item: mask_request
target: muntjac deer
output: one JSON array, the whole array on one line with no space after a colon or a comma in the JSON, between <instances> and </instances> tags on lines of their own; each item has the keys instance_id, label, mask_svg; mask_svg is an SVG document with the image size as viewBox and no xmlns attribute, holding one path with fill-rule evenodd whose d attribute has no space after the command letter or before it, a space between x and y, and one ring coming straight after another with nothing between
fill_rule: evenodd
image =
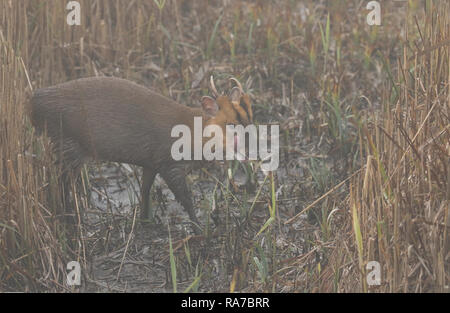
<instances>
[{"instance_id":1,"label":"muntjac deer","mask_svg":"<svg viewBox=\"0 0 450 313\"><path fill-rule=\"evenodd\" d=\"M130 81L116 78L98 77L80 79L35 91L30 102L31 121L38 131L46 130L63 165L64 173L79 175L82 164L88 159L134 164L143 167L143 174L141 190L141 219L147 219L151 217L149 194L156 175L160 174L176 197L186 210L192 222L199 226L193 207L190 191L185 181L185 166L188 161L174 161L171 155L171 146L176 139L171 137L171 131L174 126L182 124L188 126L192 131L195 117L202 117L202 126L217 125L225 131L226 125L248 124L252 122L252 110L249 96L243 92L242 86L236 79L232 78L236 85L228 95L219 95L211 77L211 88L214 94L214 98L206 96L201 99L202 108L193 108L179 104L172 100Z\"/></svg>"}]
</instances>

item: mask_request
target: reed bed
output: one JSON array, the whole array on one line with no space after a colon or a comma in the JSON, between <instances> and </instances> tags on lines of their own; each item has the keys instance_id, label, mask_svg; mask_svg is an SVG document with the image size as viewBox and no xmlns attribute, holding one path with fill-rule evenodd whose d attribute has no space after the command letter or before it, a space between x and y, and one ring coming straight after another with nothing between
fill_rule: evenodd
<instances>
[{"instance_id":1,"label":"reed bed","mask_svg":"<svg viewBox=\"0 0 450 313\"><path fill-rule=\"evenodd\" d=\"M125 286L133 280L119 279L127 251L120 253L119 273L115 272L113 287L97 282L87 288L88 274L83 275L84 288L68 287L65 283L67 262L78 259L87 270L94 256L114 255L113 247L123 248L122 242L109 243L110 233L117 232L117 218L110 218L90 236L81 222L83 211L94 211L89 196L91 170L87 167L80 182L72 185L69 194L73 197L79 224L72 228L64 222L62 190L59 171L46 136L37 135L27 119L27 100L34 89L82 77L101 75L123 77L150 87L186 105L196 105L201 96L208 94L208 77L213 74L220 90L227 90L227 77L237 76L252 96L256 121L281 124L282 147L279 170L264 177L247 169L246 174L258 183L253 191L234 188L230 176L240 168L237 164L220 172L207 170L194 180L208 179L214 188L198 206L220 210L226 224L219 235L205 233L206 241L198 243L170 224L171 234L155 234L166 238L158 248L166 254L159 260L165 267L167 291L379 292L448 292L450 270L448 202L450 193L449 64L449 1L413 0L404 3L382 2L383 26L373 27L366 25L365 1L209 1L205 0L127 1L81 0L81 26L70 26L66 23L67 1L0 0L0 291L73 291L98 290L127 291ZM367 263L375 260L381 265L381 284L373 287L367 283ZM135 244L137 231L125 217L126 246ZM107 241L100 250L98 242Z\"/></svg>"}]
</instances>

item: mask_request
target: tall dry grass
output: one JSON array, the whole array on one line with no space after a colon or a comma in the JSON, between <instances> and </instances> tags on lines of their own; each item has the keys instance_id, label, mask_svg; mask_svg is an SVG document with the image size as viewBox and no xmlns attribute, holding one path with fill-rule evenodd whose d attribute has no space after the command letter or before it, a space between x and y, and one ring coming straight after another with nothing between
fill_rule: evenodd
<instances>
[{"instance_id":1,"label":"tall dry grass","mask_svg":"<svg viewBox=\"0 0 450 313\"><path fill-rule=\"evenodd\" d=\"M29 51L23 44L29 36L27 24L22 22L27 8L15 5L8 1L1 1L0 6L1 15L0 42L0 62L1 66L0 85L0 252L0 291L30 291L64 289L61 283L64 278L65 269L62 261L68 254L63 251L64 240L61 236L60 224L55 217L59 214L57 208L61 206L58 184L51 156L40 153L33 132L26 118L25 104L30 94L30 79L27 70ZM36 162L35 152L40 154L40 162Z\"/></svg>"},{"instance_id":2,"label":"tall dry grass","mask_svg":"<svg viewBox=\"0 0 450 313\"><path fill-rule=\"evenodd\" d=\"M385 84L382 111L369 116L369 123L362 127L360 147L365 156L363 171L351 182L349 207L356 212L353 221L359 224L360 232L354 231L355 251L361 261L359 267L363 273L368 273L364 266L370 261L377 261L381 263L382 285L372 289L387 292L449 292L450 256L449 226L450 170L450 31L449 3L429 1L426 9L425 20L420 21L410 16L415 25L405 27L405 41L402 55L399 59L393 79ZM369 289L362 274L359 290Z\"/></svg>"}]
</instances>

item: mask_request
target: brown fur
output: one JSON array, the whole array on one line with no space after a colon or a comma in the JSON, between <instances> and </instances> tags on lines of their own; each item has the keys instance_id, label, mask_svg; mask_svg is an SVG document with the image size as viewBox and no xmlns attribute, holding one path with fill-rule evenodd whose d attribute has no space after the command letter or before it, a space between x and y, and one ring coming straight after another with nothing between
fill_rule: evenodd
<instances>
[{"instance_id":1,"label":"brown fur","mask_svg":"<svg viewBox=\"0 0 450 313\"><path fill-rule=\"evenodd\" d=\"M250 123L252 116L248 95L241 95L246 109L237 110L227 95L218 97L216 103L210 103L215 108L214 115L206 114L205 109L187 107L137 84L123 79L101 77L80 79L35 91L30 102L31 119L34 126L39 130L46 129L65 168L78 173L83 162L89 158L100 160L135 164L144 168L142 190L142 218L148 218L149 192L157 172L161 175L177 198L187 211L192 221L197 222L194 212L190 193L185 182L184 162L173 161L170 153L172 144L176 139L169 136L174 125L186 124L193 130L194 116L203 117L203 126L216 124L225 129L226 124L238 124L241 120Z\"/></svg>"}]
</instances>

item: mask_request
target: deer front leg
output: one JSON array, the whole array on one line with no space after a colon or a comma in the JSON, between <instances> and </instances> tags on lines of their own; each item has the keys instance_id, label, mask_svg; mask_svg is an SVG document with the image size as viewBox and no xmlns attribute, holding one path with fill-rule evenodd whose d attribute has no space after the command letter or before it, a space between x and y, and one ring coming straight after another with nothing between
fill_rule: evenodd
<instances>
[{"instance_id":1,"label":"deer front leg","mask_svg":"<svg viewBox=\"0 0 450 313\"><path fill-rule=\"evenodd\" d=\"M187 186L186 181L186 176L185 171L183 166L179 165L173 165L165 168L161 173L162 176L165 181L170 189L174 194L176 199L182 204L184 208L187 212L191 220L195 224L194 231L198 234L200 229L200 225L198 221L193 208L192 197L191 192Z\"/></svg>"},{"instance_id":2,"label":"deer front leg","mask_svg":"<svg viewBox=\"0 0 450 313\"><path fill-rule=\"evenodd\" d=\"M150 204L150 192L156 175L156 171L146 167L144 167L143 171L141 191L142 200L141 203L141 220L153 220L154 216L153 209Z\"/></svg>"}]
</instances>

